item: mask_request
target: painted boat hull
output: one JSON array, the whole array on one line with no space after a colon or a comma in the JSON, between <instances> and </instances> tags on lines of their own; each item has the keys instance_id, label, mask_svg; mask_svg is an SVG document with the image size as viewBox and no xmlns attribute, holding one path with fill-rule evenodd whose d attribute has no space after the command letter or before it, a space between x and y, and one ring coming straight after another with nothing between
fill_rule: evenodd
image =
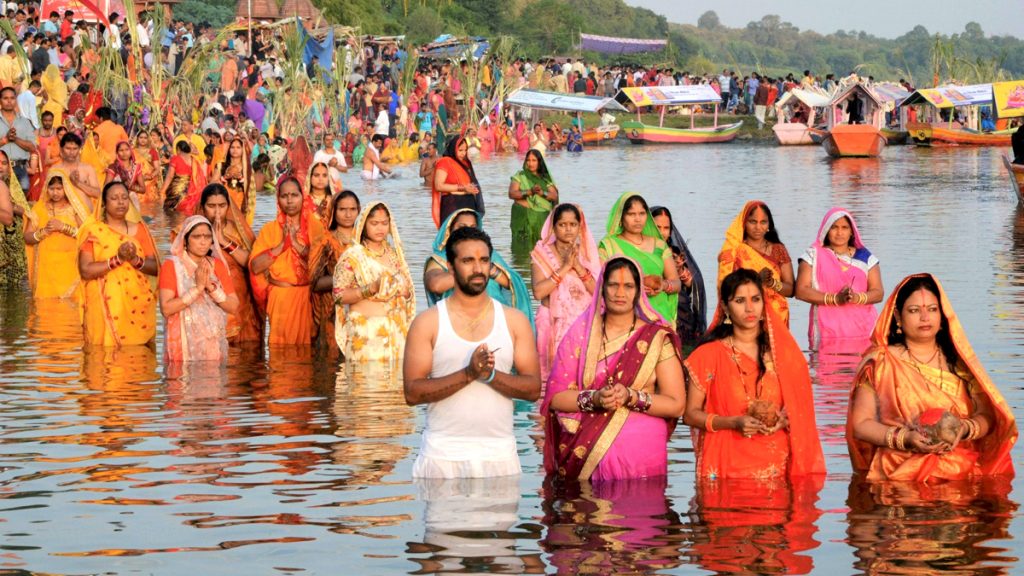
<instances>
[{"instance_id":1,"label":"painted boat hull","mask_svg":"<svg viewBox=\"0 0 1024 576\"><path fill-rule=\"evenodd\" d=\"M615 139L620 131L620 126L616 125L610 125L601 127L585 129L582 135L584 144L596 144Z\"/></svg>"},{"instance_id":2,"label":"painted boat hull","mask_svg":"<svg viewBox=\"0 0 1024 576\"><path fill-rule=\"evenodd\" d=\"M952 129L944 125L914 122L907 125L907 129L915 144L925 146L1011 146L1012 131L985 133L959 129Z\"/></svg>"},{"instance_id":3,"label":"painted boat hull","mask_svg":"<svg viewBox=\"0 0 1024 576\"><path fill-rule=\"evenodd\" d=\"M717 128L701 128L687 129L665 128L643 124L635 121L622 122L622 130L633 144L671 144L728 142L735 139L742 124L742 121L732 124L718 126Z\"/></svg>"},{"instance_id":4,"label":"painted boat hull","mask_svg":"<svg viewBox=\"0 0 1024 576\"><path fill-rule=\"evenodd\" d=\"M1020 204L1024 206L1024 165L1020 165L1012 164L1010 158L1003 153L1002 157L1005 167L1010 177L1011 186Z\"/></svg>"},{"instance_id":5,"label":"painted boat hull","mask_svg":"<svg viewBox=\"0 0 1024 576\"><path fill-rule=\"evenodd\" d=\"M779 123L774 125L772 129L778 144L783 146L806 145L813 145L814 142L811 136L811 130L805 123Z\"/></svg>"},{"instance_id":6,"label":"painted boat hull","mask_svg":"<svg viewBox=\"0 0 1024 576\"><path fill-rule=\"evenodd\" d=\"M851 157L878 157L887 142L876 127L869 125L856 125L842 124L833 127L821 143L830 156L838 158Z\"/></svg>"},{"instance_id":7,"label":"painted boat hull","mask_svg":"<svg viewBox=\"0 0 1024 576\"><path fill-rule=\"evenodd\" d=\"M886 139L887 145L902 145L907 143L910 135L908 131L897 130L886 128L884 128L879 131Z\"/></svg>"}]
</instances>

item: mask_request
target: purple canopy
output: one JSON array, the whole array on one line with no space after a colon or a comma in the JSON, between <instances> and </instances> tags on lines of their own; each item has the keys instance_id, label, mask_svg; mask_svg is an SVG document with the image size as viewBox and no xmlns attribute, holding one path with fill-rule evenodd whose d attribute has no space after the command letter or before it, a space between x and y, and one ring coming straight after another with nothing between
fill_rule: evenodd
<instances>
[{"instance_id":1,"label":"purple canopy","mask_svg":"<svg viewBox=\"0 0 1024 576\"><path fill-rule=\"evenodd\" d=\"M667 45L667 40L644 39L612 37L589 34L581 34L581 49L604 53L627 54L663 50Z\"/></svg>"}]
</instances>

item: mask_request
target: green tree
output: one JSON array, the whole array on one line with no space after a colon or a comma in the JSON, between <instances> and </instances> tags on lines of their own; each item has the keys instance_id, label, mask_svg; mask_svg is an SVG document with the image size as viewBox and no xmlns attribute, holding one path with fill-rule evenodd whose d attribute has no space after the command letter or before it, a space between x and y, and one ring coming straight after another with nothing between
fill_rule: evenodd
<instances>
[{"instance_id":1,"label":"green tree","mask_svg":"<svg viewBox=\"0 0 1024 576\"><path fill-rule=\"evenodd\" d=\"M707 30L714 30L720 28L721 24L718 16L715 11L705 11L699 18L697 24L699 28Z\"/></svg>"},{"instance_id":2,"label":"green tree","mask_svg":"<svg viewBox=\"0 0 1024 576\"><path fill-rule=\"evenodd\" d=\"M175 5L173 11L174 18L193 23L208 23L215 28L221 28L235 20L235 3L230 1L226 3L222 0L186 0Z\"/></svg>"},{"instance_id":3,"label":"green tree","mask_svg":"<svg viewBox=\"0 0 1024 576\"><path fill-rule=\"evenodd\" d=\"M445 31L445 22L437 11L432 8L422 5L420 5L410 12L405 24L405 33L410 42L417 44L422 44L431 41Z\"/></svg>"}]
</instances>

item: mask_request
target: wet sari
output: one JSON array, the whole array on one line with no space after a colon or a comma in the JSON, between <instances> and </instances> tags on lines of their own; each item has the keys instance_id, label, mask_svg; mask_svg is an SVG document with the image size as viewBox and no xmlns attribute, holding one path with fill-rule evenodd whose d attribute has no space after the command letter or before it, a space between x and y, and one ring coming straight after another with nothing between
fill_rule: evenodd
<instances>
[{"instance_id":1,"label":"wet sari","mask_svg":"<svg viewBox=\"0 0 1024 576\"><path fill-rule=\"evenodd\" d=\"M765 359L765 372L759 384L755 381L759 371L757 360L733 349L725 340L713 340L698 347L683 364L688 384L700 389L706 394L704 409L708 414L729 417L747 414L751 403L758 400L770 402L776 410L786 409L790 427L769 435L757 434L747 438L738 430L707 430L691 428L696 459L697 481L740 478L766 481L826 473L825 463L816 425L812 389L807 362L799 346L773 309L766 306L760 329L767 332L770 357Z\"/></svg>"},{"instance_id":2,"label":"wet sari","mask_svg":"<svg viewBox=\"0 0 1024 576\"><path fill-rule=\"evenodd\" d=\"M628 388L653 394L656 388L648 384L658 364L664 361L679 361L681 354L679 341L673 330L652 307L642 291L636 309L636 330L604 343L604 301L601 291L597 290L590 305L574 323L559 346L541 409L545 422L544 465L546 473L570 480L602 480L664 476L667 472L667 443L677 420L657 417L622 407L613 412L590 412L558 413L549 407L554 395L567 390L597 390L608 385L621 384ZM602 285L603 270L596 284Z\"/></svg>"},{"instance_id":3,"label":"wet sari","mask_svg":"<svg viewBox=\"0 0 1024 576\"><path fill-rule=\"evenodd\" d=\"M250 263L258 257L285 241L285 249L276 257L268 270L261 274L251 274L254 293L261 310L265 310L269 319L270 327L268 340L270 344L310 344L313 335L309 258L310 254L301 255L284 233L284 226L288 218L279 207L277 217L262 228L252 248ZM308 196L304 196L304 203L300 213L300 229L298 234L300 241L311 249L320 242L324 231L323 226L313 212Z\"/></svg>"},{"instance_id":4,"label":"wet sari","mask_svg":"<svg viewBox=\"0 0 1024 576\"><path fill-rule=\"evenodd\" d=\"M344 306L336 305L332 291L311 292L311 300L314 328L314 346L321 350L339 350L340 341L337 336L340 330L339 326L345 323ZM311 278L313 282L326 275L333 276L339 258L352 244L352 239L344 237L340 234L340 229L330 230L335 221L335 211L328 209L324 226L325 230L321 242L312 249L310 257ZM327 204L332 207L336 205L337 193Z\"/></svg>"},{"instance_id":5,"label":"wet sari","mask_svg":"<svg viewBox=\"0 0 1024 576\"><path fill-rule=\"evenodd\" d=\"M240 166L232 164L231 167L227 165L228 159L226 158L218 165L222 183L228 191L233 204L239 208L244 216L247 224L251 227L255 211L256 197L251 163L247 160L251 154L245 141L240 138L234 138L241 142L243 147L243 153L240 159ZM226 150L230 149L232 141L228 143Z\"/></svg>"},{"instance_id":6,"label":"wet sari","mask_svg":"<svg viewBox=\"0 0 1024 576\"><path fill-rule=\"evenodd\" d=\"M517 251L528 249L534 246L541 238L541 232L546 220L554 207L554 203L538 194L531 194L525 199L529 207L525 207L516 202L512 204L510 226L512 234L513 249ZM512 181L518 183L520 191L528 191L538 186L546 192L549 187L555 184L550 176L546 178L523 169L511 177Z\"/></svg>"},{"instance_id":7,"label":"wet sari","mask_svg":"<svg viewBox=\"0 0 1024 576\"><path fill-rule=\"evenodd\" d=\"M537 345L540 362L542 383L547 381L560 342L581 313L590 305L593 297L582 280L574 272L565 276L546 299L539 304L536 314ZM544 223L540 239L531 253L531 261L541 272L544 278L533 280L536 284L562 267L561 257L554 246L556 241L552 212ZM580 260L595 279L600 274L601 266L596 244L580 208L579 248Z\"/></svg>"},{"instance_id":8,"label":"wet sari","mask_svg":"<svg viewBox=\"0 0 1024 576\"><path fill-rule=\"evenodd\" d=\"M938 288L941 310L947 321L951 339L959 357L954 374L928 366L915 365L898 357L889 349L888 336L896 311L896 296L908 281L928 274L908 276L893 290L880 315L871 336L872 347L866 352L851 390L850 407L859 386L869 386L877 395L879 421L888 426L911 426L924 411L941 408L961 418L968 418L976 408L970 392L983 395L992 406L994 422L987 435L979 439L959 442L953 451L945 454L926 454L887 449L854 438L852 419L848 417L846 436L854 471L865 474L868 481L886 480L923 482L963 480L979 476L1014 476L1011 450L1018 436L1013 413L979 361L939 281L931 276Z\"/></svg>"},{"instance_id":9,"label":"wet sari","mask_svg":"<svg viewBox=\"0 0 1024 576\"><path fill-rule=\"evenodd\" d=\"M26 247L29 266L29 285L35 299L58 298L67 298L79 302L81 297L81 286L78 265L78 244L76 238L59 232L55 232L46 236L35 245ZM59 169L48 172L47 188L50 180L55 177L61 177L68 204L66 208L60 209L50 203L48 195L33 206L34 226L37 231L44 229L52 218L77 229L89 219L89 209L71 188L68 176Z\"/></svg>"},{"instance_id":10,"label":"wet sari","mask_svg":"<svg viewBox=\"0 0 1024 576\"><path fill-rule=\"evenodd\" d=\"M678 295L676 324L676 330L684 345L691 345L699 340L706 331L707 327L707 301L703 275L692 253L677 227L669 211L669 218L672 223L668 243L670 247L678 250L685 259L687 268L691 274L692 280L690 288L683 287ZM655 206L651 208L652 212L664 207Z\"/></svg>"},{"instance_id":11,"label":"wet sari","mask_svg":"<svg viewBox=\"0 0 1024 576\"><path fill-rule=\"evenodd\" d=\"M870 269L878 265L878 261L864 245L853 217L846 209L833 208L825 215L814 244L799 258L812 268L812 288L827 293L836 293L850 286L856 294L866 292L868 288L868 276ZM871 332L879 315L874 305L849 303L841 306L811 305L808 332L808 340L812 347L819 348L822 342L830 343L841 342L862 350L868 346ZM849 220L856 250L852 258L838 255L824 245L831 226L843 216Z\"/></svg>"},{"instance_id":12,"label":"wet sari","mask_svg":"<svg viewBox=\"0 0 1024 576\"><path fill-rule=\"evenodd\" d=\"M455 156L458 147L463 139L460 137L453 140L448 146L443 156L438 157L434 170L435 175L438 170L444 170L446 174L445 184L474 185L481 191L476 194L463 193L457 194L438 191L432 181L432 199L431 212L435 225L439 227L456 211L467 208L475 211L482 216L485 212L483 193L478 181L472 164L468 158L463 162L458 161Z\"/></svg>"},{"instance_id":13,"label":"wet sari","mask_svg":"<svg viewBox=\"0 0 1024 576\"><path fill-rule=\"evenodd\" d=\"M179 154L170 159L169 168L174 175L164 202L165 210L176 209L183 214L193 214L198 206L201 198L201 193L207 182L205 164L194 155L191 156L191 163L186 162Z\"/></svg>"},{"instance_id":14,"label":"wet sari","mask_svg":"<svg viewBox=\"0 0 1024 576\"><path fill-rule=\"evenodd\" d=\"M505 288L493 279L489 279L487 286L487 291L490 296L506 306L517 309L525 315L534 325L534 317L531 296L527 286L518 272L511 268L496 250L491 255L491 263L509 278L510 288ZM447 217L436 236L432 248L433 254L425 260L424 271L434 265L448 273L449 268L445 251L445 247L451 232L451 227L458 215L465 212L473 212L477 218L477 227L482 230L482 216L471 209L465 208L456 211ZM454 287L441 295L434 294L424 288L429 307L444 299L454 292Z\"/></svg>"},{"instance_id":15,"label":"wet sari","mask_svg":"<svg viewBox=\"0 0 1024 576\"><path fill-rule=\"evenodd\" d=\"M367 316L339 303L339 308L349 308L338 313L345 320L336 326L337 342L348 364L374 364L387 365L391 370L401 365L406 337L411 322L415 314L415 293L394 214L388 209L391 226L383 255L374 254L362 243L353 243L341 256L334 271L333 293L335 300L339 301L344 290L379 282L379 289L369 300L386 304L387 312L382 316ZM383 202L375 201L363 208L354 228L353 238L361 238L369 214L378 206L388 207ZM408 298L402 294L406 291L410 292Z\"/></svg>"},{"instance_id":16,"label":"wet sari","mask_svg":"<svg viewBox=\"0 0 1024 576\"><path fill-rule=\"evenodd\" d=\"M668 245L662 240L652 216L648 210L647 221L641 233L645 237L654 238L654 252L645 252L622 237L622 215L627 201L638 193L626 192L614 204L608 218L606 229L607 234L599 244L599 250L602 261L606 261L617 255L623 255L637 262L641 267L642 276L655 276L664 278L666 251L671 255ZM649 299L652 307L671 325L675 325L678 300L678 294L668 294L662 291Z\"/></svg>"},{"instance_id":17,"label":"wet sari","mask_svg":"<svg viewBox=\"0 0 1024 576\"><path fill-rule=\"evenodd\" d=\"M8 178L7 184L11 199L12 205L21 207L24 212L23 217L15 216L11 225L0 225L0 288L18 286L28 273L28 265L24 235L26 218L34 217L31 211L24 193L12 169Z\"/></svg>"},{"instance_id":18,"label":"wet sari","mask_svg":"<svg viewBox=\"0 0 1024 576\"><path fill-rule=\"evenodd\" d=\"M226 329L228 316L205 290L201 290L199 297L176 314L166 317L165 334L165 363L200 361L225 364L227 360L228 344ZM160 288L173 290L176 298L196 287L195 275L198 264L186 253L185 238L189 231L199 225L208 225L212 232L212 225L204 216L192 215L185 220L170 249L170 256L161 269ZM233 286L227 267L225 256L214 234L209 258L213 267L213 273L227 295L233 294Z\"/></svg>"},{"instance_id":19,"label":"wet sari","mask_svg":"<svg viewBox=\"0 0 1024 576\"><path fill-rule=\"evenodd\" d=\"M133 150L135 157L141 169L145 193L144 194L145 199L151 201L158 199L162 175L162 168L160 162L159 154L155 148L151 147L144 148L136 146Z\"/></svg>"},{"instance_id":20,"label":"wet sari","mask_svg":"<svg viewBox=\"0 0 1024 576\"><path fill-rule=\"evenodd\" d=\"M105 182L121 182L125 184L126 188L133 191L140 186L144 189L143 174L142 166L136 160L134 148L131 151L131 157L126 163L117 158L106 167L105 174ZM127 141L122 141L117 143L116 147L119 147L122 143L130 145Z\"/></svg>"},{"instance_id":21,"label":"wet sari","mask_svg":"<svg viewBox=\"0 0 1024 576\"><path fill-rule=\"evenodd\" d=\"M156 298L153 285L149 277L133 267L128 261L97 279L84 281L84 326L86 343L93 346L116 347L147 344L155 338L156 328ZM135 244L136 251L144 257L160 258L155 243L144 222L138 220L136 234L130 237L112 228L95 216L80 228L78 236L78 251L91 252L94 262L104 261L116 255L121 244L127 241Z\"/></svg>"},{"instance_id":22,"label":"wet sari","mask_svg":"<svg viewBox=\"0 0 1024 576\"><path fill-rule=\"evenodd\" d=\"M726 231L726 238L718 257L719 265L717 286L720 286L724 278L737 269L745 268L758 272L767 267L771 272L773 280L781 282L781 267L792 262L788 253L783 244L772 244L772 255L765 255L744 242L744 223L753 210L764 205L762 201L748 201L743 209ZM765 300L787 328L789 324L789 310L787 298L767 286L764 291Z\"/></svg>"}]
</instances>

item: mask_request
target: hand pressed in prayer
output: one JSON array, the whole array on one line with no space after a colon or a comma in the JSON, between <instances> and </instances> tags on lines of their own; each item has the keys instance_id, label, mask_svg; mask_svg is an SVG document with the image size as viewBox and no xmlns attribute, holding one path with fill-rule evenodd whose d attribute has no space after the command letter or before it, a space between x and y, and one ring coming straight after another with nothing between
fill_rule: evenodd
<instances>
[{"instance_id":1,"label":"hand pressed in prayer","mask_svg":"<svg viewBox=\"0 0 1024 576\"><path fill-rule=\"evenodd\" d=\"M846 304L852 301L853 296L853 292L851 286L846 286L836 294L836 303L840 305Z\"/></svg>"},{"instance_id":2,"label":"hand pressed in prayer","mask_svg":"<svg viewBox=\"0 0 1024 576\"><path fill-rule=\"evenodd\" d=\"M480 345L474 350L467 368L469 376L473 380L485 379L490 375L495 366L494 352L489 350L486 343Z\"/></svg>"},{"instance_id":3,"label":"hand pressed in prayer","mask_svg":"<svg viewBox=\"0 0 1024 576\"><path fill-rule=\"evenodd\" d=\"M760 279L761 277L762 284L767 286L774 284L774 281L772 271L767 267L763 267L759 273Z\"/></svg>"},{"instance_id":4,"label":"hand pressed in prayer","mask_svg":"<svg viewBox=\"0 0 1024 576\"><path fill-rule=\"evenodd\" d=\"M630 394L627 388L621 384L607 385L599 390L598 396L600 406L605 410L610 411L614 411L623 406L628 402Z\"/></svg>"},{"instance_id":5,"label":"hand pressed in prayer","mask_svg":"<svg viewBox=\"0 0 1024 576\"><path fill-rule=\"evenodd\" d=\"M194 278L196 286L206 291L210 280L210 272L208 260L204 257L198 264L195 273Z\"/></svg>"}]
</instances>

